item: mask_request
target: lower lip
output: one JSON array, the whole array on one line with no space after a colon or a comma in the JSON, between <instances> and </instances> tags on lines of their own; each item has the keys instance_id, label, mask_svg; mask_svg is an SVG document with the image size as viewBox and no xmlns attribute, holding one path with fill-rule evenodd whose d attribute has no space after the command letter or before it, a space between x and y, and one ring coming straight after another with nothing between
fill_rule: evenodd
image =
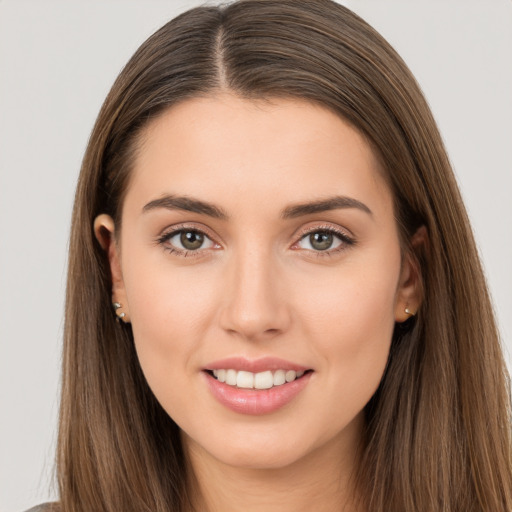
<instances>
[{"instance_id":1,"label":"lower lip","mask_svg":"<svg viewBox=\"0 0 512 512\"><path fill-rule=\"evenodd\" d=\"M250 415L260 415L272 413L280 409L293 400L305 387L308 383L312 372L308 372L300 378L288 383L265 390L247 389L239 388L222 383L208 373L205 373L210 390L216 399L223 405L235 412Z\"/></svg>"}]
</instances>

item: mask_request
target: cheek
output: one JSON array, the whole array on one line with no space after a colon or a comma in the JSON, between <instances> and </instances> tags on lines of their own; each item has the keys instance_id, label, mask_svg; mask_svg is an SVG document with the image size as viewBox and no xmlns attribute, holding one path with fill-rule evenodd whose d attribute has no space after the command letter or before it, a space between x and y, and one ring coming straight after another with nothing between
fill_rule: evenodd
<instances>
[{"instance_id":1,"label":"cheek","mask_svg":"<svg viewBox=\"0 0 512 512\"><path fill-rule=\"evenodd\" d=\"M394 325L394 312L396 289L400 271L400 251L392 251L385 257L381 255L363 260L359 260L352 265L348 265L333 278L317 281L316 292L303 301L302 316L303 320L302 329L306 332L307 339L316 340L314 349L326 368L333 370L325 373L333 389L338 388L340 392L355 409L364 405L374 393L379 384L387 362Z\"/></svg>"},{"instance_id":2,"label":"cheek","mask_svg":"<svg viewBox=\"0 0 512 512\"><path fill-rule=\"evenodd\" d=\"M145 281L143 285L133 285L127 291L134 333L141 335L136 337L155 346L161 345L160 349L167 352L172 344L175 350L185 349L192 350L200 340L200 336L213 300L213 295L203 282L199 283L194 279L184 279L178 274L169 273L164 279L159 276L154 280L141 278ZM198 284L202 285L200 290L196 289Z\"/></svg>"},{"instance_id":3,"label":"cheek","mask_svg":"<svg viewBox=\"0 0 512 512\"><path fill-rule=\"evenodd\" d=\"M203 321L213 299L211 291L204 280L200 282L194 275L172 271L168 268L164 269L152 268L154 269L141 271L127 288L127 294L133 326L137 330L150 332L159 338L159 333L167 338L167 344L175 338L180 339L179 333L193 331L200 328ZM172 339L168 336L173 333Z\"/></svg>"},{"instance_id":4,"label":"cheek","mask_svg":"<svg viewBox=\"0 0 512 512\"><path fill-rule=\"evenodd\" d=\"M163 340L167 346L175 338L180 339L179 332L196 328L204 316L211 299L209 295L211 291L203 276L199 275L195 265L176 266L170 254L150 241L140 242L148 236L143 232L138 234L134 229L135 233L127 232L123 239L123 248L122 271L134 334L139 331L141 338L153 341ZM177 336L169 337L172 332Z\"/></svg>"},{"instance_id":5,"label":"cheek","mask_svg":"<svg viewBox=\"0 0 512 512\"><path fill-rule=\"evenodd\" d=\"M197 372L197 354L205 334L206 327L214 299L212 287L207 286L206 281L191 267L183 269L173 268L165 257L154 258L135 248L131 251L127 248L126 252L127 256L123 262L123 274L135 345L141 367L151 389L170 414L178 407L180 394L175 391L183 386L184 379Z\"/></svg>"}]
</instances>

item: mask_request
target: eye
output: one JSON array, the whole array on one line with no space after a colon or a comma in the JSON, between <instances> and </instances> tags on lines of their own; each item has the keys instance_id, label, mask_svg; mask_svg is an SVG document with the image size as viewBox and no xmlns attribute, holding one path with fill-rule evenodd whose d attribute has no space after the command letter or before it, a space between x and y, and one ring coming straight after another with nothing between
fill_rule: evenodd
<instances>
[{"instance_id":1,"label":"eye","mask_svg":"<svg viewBox=\"0 0 512 512\"><path fill-rule=\"evenodd\" d=\"M195 252L216 247L216 244L204 233L196 229L178 229L164 235L158 239L158 243L159 243L172 252L182 253L186 255L190 252Z\"/></svg>"},{"instance_id":2,"label":"eye","mask_svg":"<svg viewBox=\"0 0 512 512\"><path fill-rule=\"evenodd\" d=\"M296 248L313 251L318 253L322 253L330 254L344 249L348 246L352 245L356 242L344 233L330 228L329 229L324 228L311 231L302 236L300 240L296 244Z\"/></svg>"}]
</instances>

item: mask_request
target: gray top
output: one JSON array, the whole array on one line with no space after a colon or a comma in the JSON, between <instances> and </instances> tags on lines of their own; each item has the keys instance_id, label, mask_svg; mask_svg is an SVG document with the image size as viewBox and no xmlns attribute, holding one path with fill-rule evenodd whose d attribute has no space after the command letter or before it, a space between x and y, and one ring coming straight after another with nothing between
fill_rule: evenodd
<instances>
[{"instance_id":1,"label":"gray top","mask_svg":"<svg viewBox=\"0 0 512 512\"><path fill-rule=\"evenodd\" d=\"M45 503L36 506L26 511L27 512L51 512L53 508L52 505L52 503Z\"/></svg>"}]
</instances>

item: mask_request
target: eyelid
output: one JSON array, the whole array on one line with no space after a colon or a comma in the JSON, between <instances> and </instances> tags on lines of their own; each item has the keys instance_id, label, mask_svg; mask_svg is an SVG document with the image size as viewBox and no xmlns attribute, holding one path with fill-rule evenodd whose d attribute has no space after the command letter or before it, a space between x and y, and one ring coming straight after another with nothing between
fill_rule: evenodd
<instances>
[{"instance_id":1,"label":"eyelid","mask_svg":"<svg viewBox=\"0 0 512 512\"><path fill-rule=\"evenodd\" d=\"M214 241L219 238L211 229L204 225L200 223L192 222L183 222L169 226L168 226L161 231L157 238L161 238L182 231L190 230L191 231L196 231L203 234L207 236Z\"/></svg>"},{"instance_id":2,"label":"eyelid","mask_svg":"<svg viewBox=\"0 0 512 512\"><path fill-rule=\"evenodd\" d=\"M309 234L320 231L328 231L353 240L354 238L353 234L347 229L339 226L328 223L323 223L319 224L310 224L306 226L299 229L295 236L298 238L301 238Z\"/></svg>"}]
</instances>

